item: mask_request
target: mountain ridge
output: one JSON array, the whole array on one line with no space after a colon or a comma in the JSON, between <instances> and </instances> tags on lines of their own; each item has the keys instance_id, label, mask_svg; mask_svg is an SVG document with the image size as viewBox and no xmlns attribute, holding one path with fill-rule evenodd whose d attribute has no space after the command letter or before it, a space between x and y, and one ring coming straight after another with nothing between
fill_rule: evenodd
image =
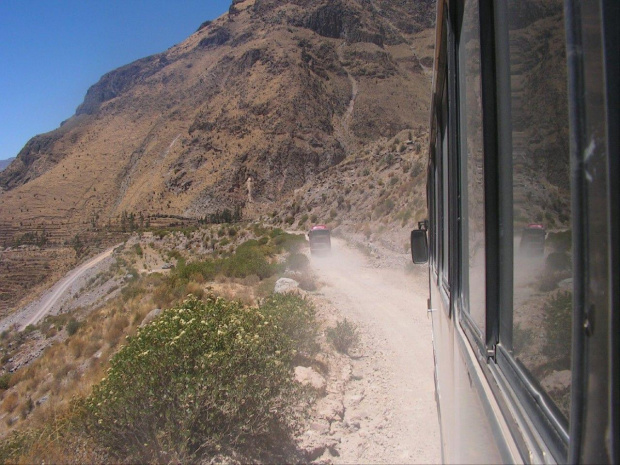
<instances>
[{"instance_id":1,"label":"mountain ridge","mask_svg":"<svg viewBox=\"0 0 620 465\"><path fill-rule=\"evenodd\" d=\"M165 51L112 70L90 87L76 113L54 131L33 137L8 169L0 174L0 252L11 255L0 268L0 308L8 311L33 288L38 288L80 258L78 244L112 244L126 229L128 217L139 219L139 225L163 226L186 218L190 223L225 210L242 211L244 220L263 218L302 229L312 219L359 231L355 222L363 222L362 238L380 235L402 251L402 230L424 215L420 145L424 145L430 93L430 69L434 45L433 2L343 0L338 2L299 0L234 1L228 14L202 24L189 38ZM393 233L385 234L385 223L396 220ZM20 244L30 247L23 254L14 248ZM252 185L251 199L248 193L248 178ZM25 271L15 275L14 266ZM398 198L388 199L393 191Z\"/></svg>"},{"instance_id":2,"label":"mountain ridge","mask_svg":"<svg viewBox=\"0 0 620 465\"><path fill-rule=\"evenodd\" d=\"M377 137L390 137L401 130L414 126L410 120L426 116L428 96L426 85L418 86L413 77L427 83L418 56L408 50L411 37L392 23L390 16L402 17L407 5L433 2L403 2L398 16L392 3L383 17L378 13L388 2L247 0L233 2L229 13L205 25L183 42L162 53L146 57L105 74L89 90L75 114L54 131L31 139L17 157L17 161L0 175L0 186L6 190L0 201L13 222L40 224L35 211L68 225L69 236L75 229L70 222L88 222L94 215L102 219L117 219L122 211L161 212L196 216L219 207L245 204L245 180L252 176L256 198L269 203L296 189ZM359 89L346 127L338 127L352 104L356 82ZM28 202L31 215L23 215L23 202L14 202L16 193ZM408 107L399 110L397 100Z\"/></svg>"},{"instance_id":3,"label":"mountain ridge","mask_svg":"<svg viewBox=\"0 0 620 465\"><path fill-rule=\"evenodd\" d=\"M2 171L7 167L9 166L11 162L15 159L15 157L11 157L7 159L0 160L0 171Z\"/></svg>"}]
</instances>

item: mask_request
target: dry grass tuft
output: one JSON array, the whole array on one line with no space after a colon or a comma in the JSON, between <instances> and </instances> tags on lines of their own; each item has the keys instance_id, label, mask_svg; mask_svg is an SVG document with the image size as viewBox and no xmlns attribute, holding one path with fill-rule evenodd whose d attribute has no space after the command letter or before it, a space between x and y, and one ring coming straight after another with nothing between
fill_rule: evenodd
<instances>
[{"instance_id":1,"label":"dry grass tuft","mask_svg":"<svg viewBox=\"0 0 620 465\"><path fill-rule=\"evenodd\" d=\"M10 414L15 410L18 405L19 401L19 394L14 391L9 394L3 399L2 404L0 408L2 411Z\"/></svg>"}]
</instances>

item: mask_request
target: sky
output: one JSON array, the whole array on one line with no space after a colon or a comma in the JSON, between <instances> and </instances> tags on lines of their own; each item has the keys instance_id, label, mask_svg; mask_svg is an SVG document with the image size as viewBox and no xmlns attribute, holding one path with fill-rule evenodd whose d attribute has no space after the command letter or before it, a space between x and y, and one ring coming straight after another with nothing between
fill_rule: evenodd
<instances>
[{"instance_id":1,"label":"sky","mask_svg":"<svg viewBox=\"0 0 620 465\"><path fill-rule=\"evenodd\" d=\"M228 10L231 0L0 0L0 160L16 156L28 140L36 135L56 129L61 122L72 116L91 85L95 84L103 74L136 60L163 51L181 42L197 30L204 21L215 19Z\"/></svg>"}]
</instances>

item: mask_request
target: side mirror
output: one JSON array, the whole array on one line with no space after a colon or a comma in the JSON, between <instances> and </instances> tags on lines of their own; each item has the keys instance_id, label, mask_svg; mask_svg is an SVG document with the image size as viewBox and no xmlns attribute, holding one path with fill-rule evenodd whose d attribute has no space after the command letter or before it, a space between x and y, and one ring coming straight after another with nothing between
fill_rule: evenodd
<instances>
[{"instance_id":1,"label":"side mirror","mask_svg":"<svg viewBox=\"0 0 620 465\"><path fill-rule=\"evenodd\" d=\"M428 247L426 230L423 229L411 230L411 248L412 260L414 264L423 264L428 262Z\"/></svg>"}]
</instances>

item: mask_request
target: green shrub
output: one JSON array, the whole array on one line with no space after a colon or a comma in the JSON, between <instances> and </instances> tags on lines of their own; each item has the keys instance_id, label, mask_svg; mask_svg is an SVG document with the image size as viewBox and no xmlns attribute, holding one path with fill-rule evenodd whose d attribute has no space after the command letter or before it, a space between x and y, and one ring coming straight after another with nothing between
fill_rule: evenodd
<instances>
[{"instance_id":1,"label":"green shrub","mask_svg":"<svg viewBox=\"0 0 620 465\"><path fill-rule=\"evenodd\" d=\"M290 252L296 252L306 241L304 234L295 234L283 233L274 238L274 243L282 250Z\"/></svg>"},{"instance_id":2,"label":"green shrub","mask_svg":"<svg viewBox=\"0 0 620 465\"><path fill-rule=\"evenodd\" d=\"M153 235L160 239L160 240L164 238L165 236L169 234L169 231L161 229L158 229L153 231Z\"/></svg>"},{"instance_id":3,"label":"green shrub","mask_svg":"<svg viewBox=\"0 0 620 465\"><path fill-rule=\"evenodd\" d=\"M36 330L36 327L32 324L30 324L25 327L27 328L24 328L23 332L27 334L32 332Z\"/></svg>"},{"instance_id":4,"label":"green shrub","mask_svg":"<svg viewBox=\"0 0 620 465\"><path fill-rule=\"evenodd\" d=\"M244 278L251 275L257 275L261 280L271 276L277 272L279 266L270 263L260 249L253 247L239 247L234 255L224 260L221 265L223 274L229 277Z\"/></svg>"},{"instance_id":5,"label":"green shrub","mask_svg":"<svg viewBox=\"0 0 620 465\"><path fill-rule=\"evenodd\" d=\"M327 328L326 335L327 339L335 348L339 352L347 354L349 350L357 344L359 340L359 336L356 325L350 322L345 318L344 320L337 322L336 328Z\"/></svg>"},{"instance_id":6,"label":"green shrub","mask_svg":"<svg viewBox=\"0 0 620 465\"><path fill-rule=\"evenodd\" d=\"M306 255L301 253L293 253L288 256L286 263L288 268L292 270L298 271L306 269L309 265L310 262Z\"/></svg>"},{"instance_id":7,"label":"green shrub","mask_svg":"<svg viewBox=\"0 0 620 465\"><path fill-rule=\"evenodd\" d=\"M286 339L289 346L295 351L305 356L315 354L319 347L316 341L318 333L318 327L315 318L316 313L312 304L307 300L301 297L290 294L272 294L264 300L261 306L261 310L265 316L270 317Z\"/></svg>"},{"instance_id":8,"label":"green shrub","mask_svg":"<svg viewBox=\"0 0 620 465\"><path fill-rule=\"evenodd\" d=\"M9 388L10 386L11 373L6 373L1 376L0 377L0 390L5 390Z\"/></svg>"},{"instance_id":9,"label":"green shrub","mask_svg":"<svg viewBox=\"0 0 620 465\"><path fill-rule=\"evenodd\" d=\"M130 284L123 288L122 287L121 294L122 298L126 301L133 299L142 295L146 292L145 290L138 282L134 281L135 282L130 282Z\"/></svg>"},{"instance_id":10,"label":"green shrub","mask_svg":"<svg viewBox=\"0 0 620 465\"><path fill-rule=\"evenodd\" d=\"M540 278L538 282L538 287L541 292L549 292L555 290L558 286L559 282L567 277L566 275L571 276L566 273L553 272L549 272L545 273Z\"/></svg>"},{"instance_id":11,"label":"green shrub","mask_svg":"<svg viewBox=\"0 0 620 465\"><path fill-rule=\"evenodd\" d=\"M182 262L175 268L174 273L180 278L186 281L193 279L198 275L207 280L212 280L216 274L216 266L214 262L210 261L197 261L188 263Z\"/></svg>"},{"instance_id":12,"label":"green shrub","mask_svg":"<svg viewBox=\"0 0 620 465\"><path fill-rule=\"evenodd\" d=\"M175 249L171 250L168 250L167 253L169 259L173 260L179 260L183 259L183 257L179 251Z\"/></svg>"},{"instance_id":13,"label":"green shrub","mask_svg":"<svg viewBox=\"0 0 620 465\"><path fill-rule=\"evenodd\" d=\"M187 295L186 289L188 281L181 278L176 275L172 274L165 279L163 283L156 288L153 294L153 302L157 307L162 308L168 307L182 298Z\"/></svg>"},{"instance_id":14,"label":"green shrub","mask_svg":"<svg viewBox=\"0 0 620 465\"><path fill-rule=\"evenodd\" d=\"M270 231L269 236L272 238L285 234L285 232L280 228L275 228Z\"/></svg>"},{"instance_id":15,"label":"green shrub","mask_svg":"<svg viewBox=\"0 0 620 465\"><path fill-rule=\"evenodd\" d=\"M234 450L251 451L254 461L263 453L278 450L291 435L288 422L297 392L292 379L292 364L296 334L287 334L283 329L290 326L305 326L311 316L305 301L275 298L260 308L250 308L210 296L205 303L191 297L178 307L166 311L153 323L143 328L113 357L107 378L95 387L87 402L89 433L117 458L126 461L148 463L196 461ZM290 318L304 320L293 325Z\"/></svg>"},{"instance_id":16,"label":"green shrub","mask_svg":"<svg viewBox=\"0 0 620 465\"><path fill-rule=\"evenodd\" d=\"M309 291L313 291L317 290L317 285L313 275L308 271L304 271L301 276L297 279L299 283L299 287L303 290Z\"/></svg>"},{"instance_id":17,"label":"green shrub","mask_svg":"<svg viewBox=\"0 0 620 465\"><path fill-rule=\"evenodd\" d=\"M572 230L568 229L568 230L557 232L549 232L546 241L546 245L550 246L551 249L560 252L566 252L571 249L572 241Z\"/></svg>"},{"instance_id":18,"label":"green shrub","mask_svg":"<svg viewBox=\"0 0 620 465\"><path fill-rule=\"evenodd\" d=\"M80 326L80 324L76 319L72 318L71 318L67 324L66 328L67 330L68 335L71 336L75 334L78 330Z\"/></svg>"},{"instance_id":19,"label":"green shrub","mask_svg":"<svg viewBox=\"0 0 620 465\"><path fill-rule=\"evenodd\" d=\"M240 244L237 248L237 250L240 250L254 248L258 247L265 244L261 244L259 240L254 239L250 239Z\"/></svg>"},{"instance_id":20,"label":"green shrub","mask_svg":"<svg viewBox=\"0 0 620 465\"><path fill-rule=\"evenodd\" d=\"M269 229L265 227L260 223L256 223L251 226L252 231L256 237L265 235L269 233Z\"/></svg>"},{"instance_id":21,"label":"green shrub","mask_svg":"<svg viewBox=\"0 0 620 465\"><path fill-rule=\"evenodd\" d=\"M135 244L133 247L134 251L139 257L143 257L143 250L140 244Z\"/></svg>"}]
</instances>

